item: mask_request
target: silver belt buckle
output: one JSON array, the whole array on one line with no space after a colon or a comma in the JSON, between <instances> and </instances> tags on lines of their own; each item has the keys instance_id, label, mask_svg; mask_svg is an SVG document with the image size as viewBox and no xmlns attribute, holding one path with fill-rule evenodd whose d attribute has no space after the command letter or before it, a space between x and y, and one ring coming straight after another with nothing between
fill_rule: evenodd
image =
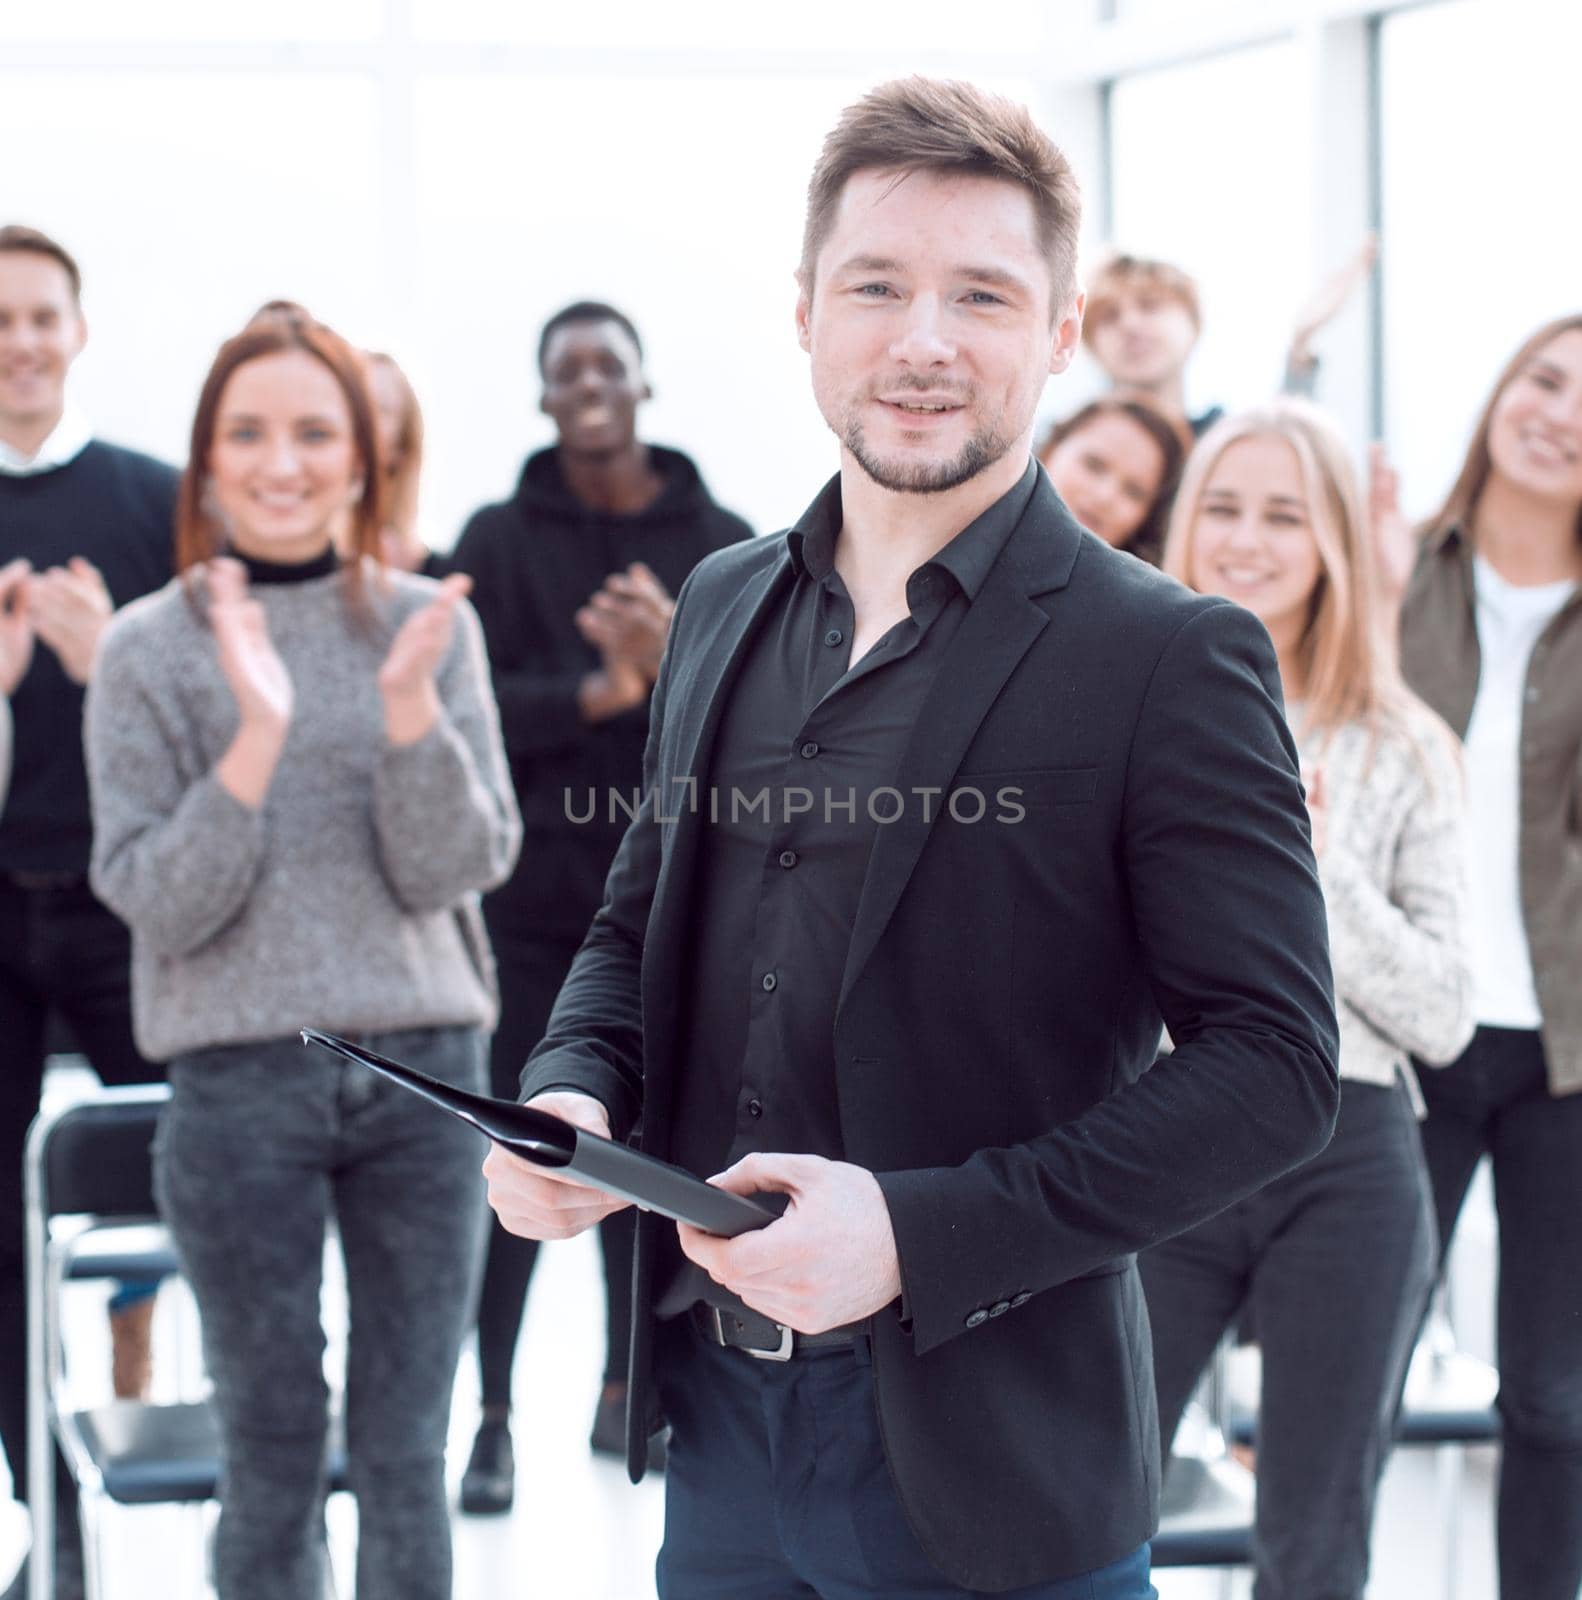
<instances>
[{"instance_id":1,"label":"silver belt buckle","mask_svg":"<svg viewBox=\"0 0 1582 1600\"><path fill-rule=\"evenodd\" d=\"M755 1359L780 1362L788 1362L793 1356L794 1333L787 1325L773 1324L780 1329L781 1336L779 1345L768 1350L730 1343L725 1336L722 1311L717 1307L710 1306L715 1328L716 1339L721 1346L734 1349Z\"/></svg>"}]
</instances>

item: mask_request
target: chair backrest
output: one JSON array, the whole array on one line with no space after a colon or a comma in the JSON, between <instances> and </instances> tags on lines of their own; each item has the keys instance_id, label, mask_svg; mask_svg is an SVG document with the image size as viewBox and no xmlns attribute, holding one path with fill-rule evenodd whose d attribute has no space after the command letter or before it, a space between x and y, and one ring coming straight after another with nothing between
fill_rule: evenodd
<instances>
[{"instance_id":1,"label":"chair backrest","mask_svg":"<svg viewBox=\"0 0 1582 1600\"><path fill-rule=\"evenodd\" d=\"M101 1090L95 1096L41 1112L29 1133L28 1175L38 1186L33 1198L45 1218L62 1215L88 1215L104 1220L155 1216L151 1141L169 1098L168 1086L154 1085Z\"/></svg>"}]
</instances>

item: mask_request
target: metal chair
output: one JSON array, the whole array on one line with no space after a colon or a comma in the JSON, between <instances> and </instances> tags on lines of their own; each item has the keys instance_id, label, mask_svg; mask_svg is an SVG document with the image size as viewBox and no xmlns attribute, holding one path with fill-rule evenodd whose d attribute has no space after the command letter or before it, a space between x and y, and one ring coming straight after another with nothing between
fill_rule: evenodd
<instances>
[{"instance_id":1,"label":"metal chair","mask_svg":"<svg viewBox=\"0 0 1582 1600\"><path fill-rule=\"evenodd\" d=\"M53 1593L54 1517L53 1444L57 1442L80 1489L87 1600L102 1600L104 1590L99 1551L100 1524L107 1501L126 1506L165 1503L203 1504L218 1495L221 1447L216 1420L207 1400L162 1404L123 1400L77 1410L69 1404L60 1314L64 1286L75 1277L135 1274L139 1263L125 1248L127 1226L146 1228L157 1222L150 1146L170 1091L163 1085L107 1089L41 1113L28 1133L25 1162L28 1293L29 1493L32 1534L28 1600L48 1600ZM165 1243L145 1232L142 1269L165 1277L176 1265ZM330 1487L345 1487L345 1456L335 1451L330 1464Z\"/></svg>"}]
</instances>

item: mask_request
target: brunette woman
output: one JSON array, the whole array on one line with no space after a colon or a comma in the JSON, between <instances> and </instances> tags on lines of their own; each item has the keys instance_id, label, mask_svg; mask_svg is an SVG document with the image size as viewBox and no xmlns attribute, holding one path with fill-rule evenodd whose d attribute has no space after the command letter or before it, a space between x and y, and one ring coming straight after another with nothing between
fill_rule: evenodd
<instances>
[{"instance_id":1,"label":"brunette woman","mask_svg":"<svg viewBox=\"0 0 1582 1600\"><path fill-rule=\"evenodd\" d=\"M1447 1249L1473 1171L1483 1154L1491 1155L1499 1224L1498 1355L1503 1444L1497 1520L1501 1600L1575 1600L1582 1587L1582 314L1540 326L1501 372L1479 418L1459 477L1426 531L1402 606L1400 655L1407 680L1465 739L1470 811L1469 870L1476 1034L1455 1069L1425 1082L1429 1113L1423 1132L1441 1236Z\"/></svg>"},{"instance_id":2,"label":"brunette woman","mask_svg":"<svg viewBox=\"0 0 1582 1600\"><path fill-rule=\"evenodd\" d=\"M221 1600L302 1600L319 1594L326 1404L319 1294L326 1221L334 1216L346 1261L351 1324L345 1390L349 1474L359 1505L358 1593L366 1600L443 1600L452 1592L443 1456L452 1380L475 1277L482 1197L476 1137L364 1070L301 1045L305 1024L351 1035L451 1083L479 1088L497 1000L476 895L508 874L520 836L477 624L459 577L442 584L381 570L374 422L358 357L339 337L304 316L257 321L222 347L201 391L178 511L177 581L116 617L88 702L86 737L95 816L94 889L132 927L135 1028L143 1051L170 1064L173 1098L155 1149L158 1198L198 1301L222 1434L223 1484L214 1566Z\"/></svg>"},{"instance_id":3,"label":"brunette woman","mask_svg":"<svg viewBox=\"0 0 1582 1600\"><path fill-rule=\"evenodd\" d=\"M1091 402L1052 428L1039 455L1057 491L1080 523L1113 547L1124 549L1153 565L1158 566L1172 499L1189 443L1180 426L1142 398L1107 395Z\"/></svg>"},{"instance_id":4,"label":"brunette woman","mask_svg":"<svg viewBox=\"0 0 1582 1600\"><path fill-rule=\"evenodd\" d=\"M1262 620L1274 643L1292 731L1306 771L1315 850L1328 913L1340 1036L1341 1105L1334 1139L1320 1156L1199 1228L1146 1252L1140 1263L1153 1328L1161 1433L1167 1447L1188 1398L1223 1331L1250 1308L1263 1352L1255 1552L1258 1600L1300 1595L1362 1600L1373 1505L1391 1435L1394 1407L1433 1274L1434 1227L1416 1116L1421 1102L1409 1055L1440 1065L1454 1058L1471 1033L1471 979L1463 952L1462 781L1454 741L1439 719L1404 687L1385 644L1370 534L1343 444L1317 411L1293 401L1218 423L1191 456L1171 524L1164 569L1198 591L1234 599Z\"/></svg>"}]
</instances>

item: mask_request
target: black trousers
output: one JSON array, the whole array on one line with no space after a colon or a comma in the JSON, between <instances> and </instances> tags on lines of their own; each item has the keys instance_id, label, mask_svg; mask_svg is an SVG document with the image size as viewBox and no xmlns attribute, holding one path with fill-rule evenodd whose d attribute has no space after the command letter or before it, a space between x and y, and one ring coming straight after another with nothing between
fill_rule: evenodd
<instances>
[{"instance_id":1,"label":"black trousers","mask_svg":"<svg viewBox=\"0 0 1582 1600\"><path fill-rule=\"evenodd\" d=\"M1390 1444L1396 1403L1433 1277L1434 1224L1418 1129L1404 1090L1344 1080L1336 1136L1318 1157L1200 1227L1147 1251L1139 1260L1152 1325L1162 1441L1169 1446L1185 1404L1223 1332L1250 1304L1262 1353L1255 1543L1256 1600L1361 1600L1367 1576L1370 1532L1377 1486Z\"/></svg>"},{"instance_id":2,"label":"black trousers","mask_svg":"<svg viewBox=\"0 0 1582 1600\"><path fill-rule=\"evenodd\" d=\"M495 915L487 918L500 975L501 1017L491 1045L492 1094L518 1099L521 1072L527 1056L543 1037L552 1006L578 948L577 944L533 941ZM512 1372L526 1298L539 1247L537 1242L512 1235L491 1218L477 1316L482 1402L488 1408L506 1408L510 1402ZM626 1382L630 1346L632 1271L635 1237L635 1215L628 1209L609 1218L599 1227L606 1289L606 1382Z\"/></svg>"},{"instance_id":3,"label":"black trousers","mask_svg":"<svg viewBox=\"0 0 1582 1600\"><path fill-rule=\"evenodd\" d=\"M47 886L25 886L0 873L0 1152L0 1353L0 1432L18 1498L26 1499L26 1343L23 1154L27 1129L38 1109L46 1051L46 1032L52 1014L62 1018L104 1084L156 1081L163 1073L143 1060L133 1043L129 986L130 936L123 923L93 896L84 878ZM57 1457L57 1503L64 1509L75 1504L75 1485Z\"/></svg>"},{"instance_id":4,"label":"black trousers","mask_svg":"<svg viewBox=\"0 0 1582 1600\"><path fill-rule=\"evenodd\" d=\"M1497 1520L1501 1600L1575 1600L1582 1588L1582 1093L1558 1098L1549 1092L1541 1036L1535 1031L1480 1027L1461 1059L1442 1071L1421 1074L1430 1114L1422 1130L1441 1235L1448 1247L1474 1170L1483 1154L1491 1156L1499 1228L1497 1336L1503 1442Z\"/></svg>"}]
</instances>

